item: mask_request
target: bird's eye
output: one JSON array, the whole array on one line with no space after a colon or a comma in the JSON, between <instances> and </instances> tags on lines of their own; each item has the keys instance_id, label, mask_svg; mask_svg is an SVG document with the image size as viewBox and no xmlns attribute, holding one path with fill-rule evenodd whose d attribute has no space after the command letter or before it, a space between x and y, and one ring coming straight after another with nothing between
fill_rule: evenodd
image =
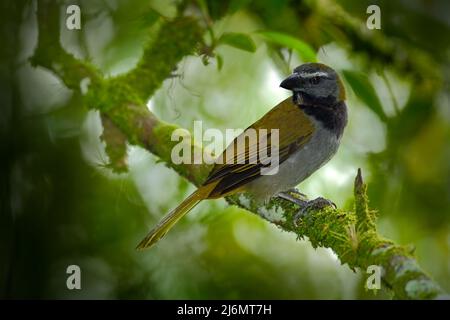
<instances>
[{"instance_id":1,"label":"bird's eye","mask_svg":"<svg viewBox=\"0 0 450 320\"><path fill-rule=\"evenodd\" d=\"M313 77L310 79L310 83L315 85L319 83L320 81L320 77L316 76L314 77Z\"/></svg>"}]
</instances>

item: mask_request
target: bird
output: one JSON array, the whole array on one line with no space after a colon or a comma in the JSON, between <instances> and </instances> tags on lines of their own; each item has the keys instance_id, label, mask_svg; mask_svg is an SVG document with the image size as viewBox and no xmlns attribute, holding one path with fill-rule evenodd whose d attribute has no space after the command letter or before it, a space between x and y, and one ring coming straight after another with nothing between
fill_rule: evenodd
<instances>
[{"instance_id":1,"label":"bird","mask_svg":"<svg viewBox=\"0 0 450 320\"><path fill-rule=\"evenodd\" d=\"M305 210L312 207L321 207L334 204L330 201L320 197L313 200L302 200L298 197L289 192L329 161L336 154L347 123L347 112L345 88L337 72L327 65L320 63L305 63L295 68L292 73L280 83L280 87L292 91L292 96L282 101L249 127L228 146L219 157L223 160L217 162L202 185L179 205L164 217L160 221L136 247L141 250L151 247L167 233L178 221L201 201L207 199L216 199L243 192L249 192L256 200L265 202L276 196L296 203L304 208L295 216L295 221L305 214ZM261 173L268 163L258 159L250 163L250 158L254 159L251 146L247 145L239 151L234 153L232 161L226 158L228 149L236 147L236 142L248 129L267 130L278 129L278 142L277 146L278 162L277 172L272 175ZM265 148L270 149L271 143L267 142ZM246 161L235 161L245 159Z\"/></svg>"}]
</instances>

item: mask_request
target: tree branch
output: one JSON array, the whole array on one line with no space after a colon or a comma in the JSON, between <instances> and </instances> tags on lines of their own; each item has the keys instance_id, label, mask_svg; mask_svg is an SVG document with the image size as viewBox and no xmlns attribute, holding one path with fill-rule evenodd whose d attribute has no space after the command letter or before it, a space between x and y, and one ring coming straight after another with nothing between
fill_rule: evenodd
<instances>
[{"instance_id":1,"label":"tree branch","mask_svg":"<svg viewBox=\"0 0 450 320\"><path fill-rule=\"evenodd\" d=\"M39 27L39 44L31 61L54 72L71 88L81 93L87 106L100 111L104 127L103 139L108 143L107 151L109 156L116 165L123 169L125 141L142 147L161 158L165 163L197 186L205 180L212 166L191 164L174 165L171 161L171 150L177 142L171 141L171 133L179 127L159 120L145 107L145 101L171 72L182 57L193 52L197 44L201 42L203 31L193 19L178 18L165 22L165 29L160 31L158 41L146 45L143 56L137 67L126 74L106 81L97 69L65 52L59 42L59 17L58 6L53 5L48 1L40 1L38 15ZM392 290L396 298L405 299L436 298L442 291L418 265L410 250L381 237L376 230L376 218L374 212L369 209L366 188L359 170L355 182L355 209L351 211L331 208L312 210L296 225L292 219L300 208L294 204L283 199L273 198L268 204L262 205L255 203L251 194L234 195L225 199L230 203L254 213L266 220L277 225L280 229L297 234L298 238L308 237L312 245L330 248L337 254L343 264L347 263L351 269L359 268L364 270L371 265L380 265L383 271L382 278L387 287ZM80 89L80 82L87 77L90 81L89 89L87 93ZM192 145L193 150L199 147Z\"/></svg>"},{"instance_id":2,"label":"tree branch","mask_svg":"<svg viewBox=\"0 0 450 320\"><path fill-rule=\"evenodd\" d=\"M202 41L202 30L195 19L187 17L177 17L170 21L165 21L160 27L155 42L149 41L144 49L143 55L136 68L125 74L118 77L117 81L130 84L139 95L140 98L144 101L148 100L159 87L165 79L169 77L171 72L175 70L178 62L184 57L194 52L198 43Z\"/></svg>"},{"instance_id":3,"label":"tree branch","mask_svg":"<svg viewBox=\"0 0 450 320\"><path fill-rule=\"evenodd\" d=\"M126 145L127 139L120 129L113 123L109 117L105 115L101 115L101 120L103 128L103 132L100 137L106 144L105 150L110 162L108 166L111 170L117 173L127 172L127 149Z\"/></svg>"},{"instance_id":4,"label":"tree branch","mask_svg":"<svg viewBox=\"0 0 450 320\"><path fill-rule=\"evenodd\" d=\"M37 15L39 32L38 39L38 44L33 56L29 59L33 66L41 66L55 73L65 84L69 88L79 92L82 92L81 84L84 79L90 79L90 82L98 82L101 78L101 74L97 68L87 62L78 60L71 54L66 52L62 47L60 41L59 5L50 0L41 0L38 4L38 10Z\"/></svg>"}]
</instances>

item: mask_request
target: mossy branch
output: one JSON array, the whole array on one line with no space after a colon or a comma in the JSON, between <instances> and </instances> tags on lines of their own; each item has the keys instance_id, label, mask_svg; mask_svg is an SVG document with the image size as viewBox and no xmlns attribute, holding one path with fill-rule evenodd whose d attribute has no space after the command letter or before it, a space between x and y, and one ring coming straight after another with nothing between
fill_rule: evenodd
<instances>
[{"instance_id":1,"label":"mossy branch","mask_svg":"<svg viewBox=\"0 0 450 320\"><path fill-rule=\"evenodd\" d=\"M111 170L117 173L127 172L127 145L126 147L127 138L122 132L113 122L109 117L105 115L101 115L101 120L103 128L103 132L100 137L106 144L105 150L110 162L108 166Z\"/></svg>"},{"instance_id":2,"label":"mossy branch","mask_svg":"<svg viewBox=\"0 0 450 320\"><path fill-rule=\"evenodd\" d=\"M53 0L41 0L38 4L39 8L37 17L39 30L38 39L38 44L33 56L29 59L33 66L41 66L51 71L62 80L67 87L79 92L83 91L81 86L83 79L89 79L90 82L98 82L102 78L101 74L97 68L87 62L78 60L71 54L65 51L62 47L60 41L59 5L55 4Z\"/></svg>"},{"instance_id":3,"label":"mossy branch","mask_svg":"<svg viewBox=\"0 0 450 320\"><path fill-rule=\"evenodd\" d=\"M330 248L336 253L343 264L347 264L353 270L359 267L364 273L369 265L376 265L382 267L382 279L387 288L392 290L396 298L403 299L428 299L436 297L443 292L418 265L410 249L396 244L382 237L377 233L374 212L369 209L366 191L367 187L362 178L360 169L355 180L355 209L351 211L331 208L310 211L307 216L295 224L293 218L300 208L291 202L274 197L268 204L264 205L254 202L251 194L241 194L228 197L226 201L256 214L285 231L297 233L298 238L308 237L313 247L325 247ZM211 168L211 165L175 165L170 161L172 148L177 142L171 141L171 135L177 126L160 121L148 110L135 113L135 106L129 106L121 111L130 115L124 118L119 114L113 114L111 120L116 123L122 128L128 128L124 132L130 139L159 157L170 167L197 186L204 180Z\"/></svg>"},{"instance_id":4,"label":"mossy branch","mask_svg":"<svg viewBox=\"0 0 450 320\"><path fill-rule=\"evenodd\" d=\"M123 170L125 165L125 141L144 148L161 158L167 165L196 185L200 185L211 169L211 165L176 165L171 162L171 150L177 142L171 141L171 133L179 127L159 120L145 107L145 100L153 93L176 66L180 59L194 51L196 45L202 41L202 30L192 18L177 18L166 22L165 29L160 31L160 36L156 42L147 44L142 58L137 67L126 74L112 79L106 80L97 69L65 52L59 44L59 16L58 7L48 1L40 1L38 10L39 36L39 43L35 53L31 59L32 63L46 68L58 75L67 86L82 95L87 106L100 111L104 128L102 138L107 144L107 152L116 170ZM280 229L297 234L298 238L308 237L313 247L330 247L338 256L343 264L347 264L352 269L360 268L364 272L369 265L378 265L383 269L382 278L387 288L391 289L397 299L423 299L436 297L443 292L418 265L410 250L381 237L376 230L376 218L373 211L369 209L365 185L359 169L355 182L355 209L351 211L327 207L321 210L312 210L296 224L292 219L300 208L291 202L276 197L264 206L253 201L252 194L242 194L228 197L226 201L256 214L268 221L277 225ZM89 90L85 93L80 83L89 78Z\"/></svg>"}]
</instances>

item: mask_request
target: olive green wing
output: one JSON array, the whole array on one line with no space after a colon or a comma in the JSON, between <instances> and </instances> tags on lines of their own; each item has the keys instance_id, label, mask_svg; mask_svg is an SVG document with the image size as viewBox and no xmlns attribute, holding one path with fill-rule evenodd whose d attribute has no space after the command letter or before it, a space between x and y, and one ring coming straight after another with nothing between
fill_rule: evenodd
<instances>
[{"instance_id":1,"label":"olive green wing","mask_svg":"<svg viewBox=\"0 0 450 320\"><path fill-rule=\"evenodd\" d=\"M216 198L235 193L248 183L261 175L261 170L270 166L271 152L278 152L278 160L279 164L283 163L292 154L301 148L310 139L314 129L313 125L306 114L288 98L280 103L270 111L262 118L256 122L234 140L217 159L217 163L211 172L203 185L207 185L212 183L216 183L215 188L210 193L208 198ZM255 134L251 135L249 129L255 129ZM253 144L248 143L248 137L252 138ZM278 139L275 138L278 132Z\"/></svg>"}]
</instances>

